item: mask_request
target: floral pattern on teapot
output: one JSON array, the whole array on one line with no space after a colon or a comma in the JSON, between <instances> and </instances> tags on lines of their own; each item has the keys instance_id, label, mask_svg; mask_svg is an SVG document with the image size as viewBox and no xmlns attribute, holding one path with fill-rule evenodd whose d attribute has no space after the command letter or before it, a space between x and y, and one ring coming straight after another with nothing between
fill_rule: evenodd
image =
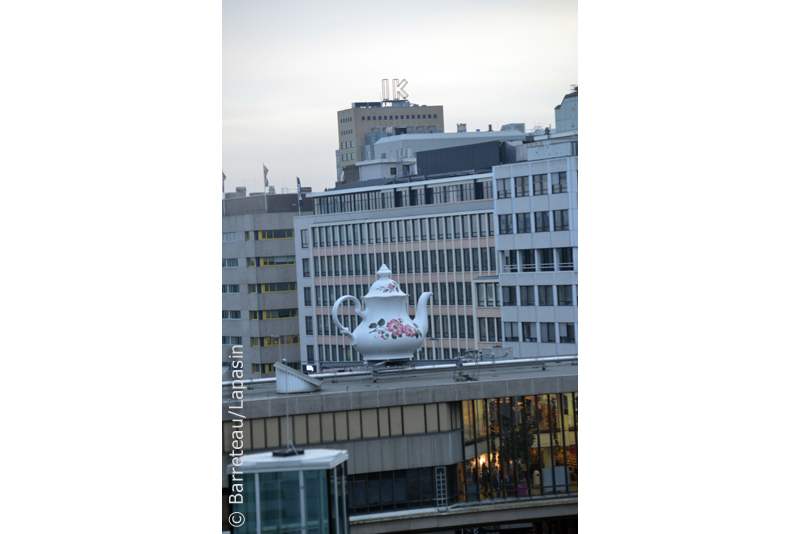
<instances>
[{"instance_id":1,"label":"floral pattern on teapot","mask_svg":"<svg viewBox=\"0 0 800 534\"><path fill-rule=\"evenodd\" d=\"M392 319L388 323L382 318L376 323L371 323L369 326L370 329L369 334L377 333L377 336L372 336L376 339L397 339L405 336L409 338L417 338L421 337L420 331L414 326L410 324L403 324L402 318Z\"/></svg>"}]
</instances>

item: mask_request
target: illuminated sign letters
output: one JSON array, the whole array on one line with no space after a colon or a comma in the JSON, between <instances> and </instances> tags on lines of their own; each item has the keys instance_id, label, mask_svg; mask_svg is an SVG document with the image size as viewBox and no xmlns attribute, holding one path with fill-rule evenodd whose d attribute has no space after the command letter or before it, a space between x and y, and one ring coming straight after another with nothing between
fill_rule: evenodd
<instances>
[{"instance_id":1,"label":"illuminated sign letters","mask_svg":"<svg viewBox=\"0 0 800 534\"><path fill-rule=\"evenodd\" d=\"M391 85L391 100L395 100L399 99L404 100L408 98L408 94L404 89L408 82L406 79L399 80L397 79L393 79ZM389 79L382 79L382 100L390 100L390 86Z\"/></svg>"}]
</instances>

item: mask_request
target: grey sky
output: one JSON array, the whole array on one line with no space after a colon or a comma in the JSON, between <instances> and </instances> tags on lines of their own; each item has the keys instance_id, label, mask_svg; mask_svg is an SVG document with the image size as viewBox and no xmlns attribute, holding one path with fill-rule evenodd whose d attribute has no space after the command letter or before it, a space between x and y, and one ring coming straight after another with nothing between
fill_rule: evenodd
<instances>
[{"instance_id":1,"label":"grey sky","mask_svg":"<svg viewBox=\"0 0 800 534\"><path fill-rule=\"evenodd\" d=\"M578 17L576 0L508 1L493 4L483 1L334 2L314 1L310 2L229 0L222 3L222 163L227 178L226 192L245 184L250 192L263 190L261 163L267 164L271 186L294 188L296 175L316 192L334 185L338 127L336 111L349 107L352 102L380 100L382 78L408 79L406 90L412 103L444 106L445 131L455 131L457 123L466 123L469 131L523 121L529 129L536 123L554 124L554 108L578 81Z\"/></svg>"}]
</instances>

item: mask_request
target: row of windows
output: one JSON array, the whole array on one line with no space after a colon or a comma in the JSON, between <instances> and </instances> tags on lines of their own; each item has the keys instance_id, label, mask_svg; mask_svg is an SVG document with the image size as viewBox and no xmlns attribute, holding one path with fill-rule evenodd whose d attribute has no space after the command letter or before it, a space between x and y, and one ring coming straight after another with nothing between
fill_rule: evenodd
<instances>
[{"instance_id":1,"label":"row of windows","mask_svg":"<svg viewBox=\"0 0 800 534\"><path fill-rule=\"evenodd\" d=\"M222 234L222 242L235 242L236 240L236 232L228 232Z\"/></svg>"},{"instance_id":2,"label":"row of windows","mask_svg":"<svg viewBox=\"0 0 800 534\"><path fill-rule=\"evenodd\" d=\"M475 179L468 182L442 186L422 186L402 187L389 190L333 195L314 198L314 214L344 213L401 207L450 203L488 199L492 199L492 181L488 179L479 180Z\"/></svg>"},{"instance_id":3,"label":"row of windows","mask_svg":"<svg viewBox=\"0 0 800 534\"><path fill-rule=\"evenodd\" d=\"M250 320L265 320L287 318L294 318L298 317L298 309L295 308L291 309L260 310L253 310L249 311Z\"/></svg>"},{"instance_id":4,"label":"row of windows","mask_svg":"<svg viewBox=\"0 0 800 534\"><path fill-rule=\"evenodd\" d=\"M238 259L236 258L223 258L222 261L222 267L225 268L231 268L238 267Z\"/></svg>"},{"instance_id":5,"label":"row of windows","mask_svg":"<svg viewBox=\"0 0 800 534\"><path fill-rule=\"evenodd\" d=\"M239 292L239 285L237 284L223 284L222 287L222 293L224 294L228 293L229 294L238 294Z\"/></svg>"},{"instance_id":6,"label":"row of windows","mask_svg":"<svg viewBox=\"0 0 800 534\"><path fill-rule=\"evenodd\" d=\"M331 361L344 362L348 361L359 362L363 359L360 354L349 346L338 344L323 345L321 344L316 347L320 356L320 361ZM423 347L419 352L415 352L412 359L417 360L434 360L449 359L464 355L468 349L464 348L462 349L443 347L437 345L436 347ZM314 346L307 346L307 354L309 362L314 362Z\"/></svg>"},{"instance_id":7,"label":"row of windows","mask_svg":"<svg viewBox=\"0 0 800 534\"><path fill-rule=\"evenodd\" d=\"M351 117L348 117L340 119L340 124L350 122L352 122L353 118Z\"/></svg>"},{"instance_id":8,"label":"row of windows","mask_svg":"<svg viewBox=\"0 0 800 534\"><path fill-rule=\"evenodd\" d=\"M355 159L355 155L356 154L352 153L341 154L341 160L344 161L351 161Z\"/></svg>"},{"instance_id":9,"label":"row of windows","mask_svg":"<svg viewBox=\"0 0 800 534\"><path fill-rule=\"evenodd\" d=\"M265 257L247 258L247 267L281 266L282 265L295 265L295 255L289 256L277 256Z\"/></svg>"},{"instance_id":10,"label":"row of windows","mask_svg":"<svg viewBox=\"0 0 800 534\"><path fill-rule=\"evenodd\" d=\"M241 312L238 310L222 310L222 319L241 319Z\"/></svg>"},{"instance_id":11,"label":"row of windows","mask_svg":"<svg viewBox=\"0 0 800 534\"><path fill-rule=\"evenodd\" d=\"M436 506L435 481L435 467L420 468L360 474L347 476L347 493L349 514L353 515L432 507ZM456 466L452 465L446 468L448 505L456 502L458 493L456 487Z\"/></svg>"},{"instance_id":12,"label":"row of windows","mask_svg":"<svg viewBox=\"0 0 800 534\"><path fill-rule=\"evenodd\" d=\"M473 305L473 291L471 282L443 282L441 283L400 283L400 290L408 294L408 305L415 305L418 297L424 292L433 292L431 301L432 305ZM342 295L353 295L359 300L369 292L369 284L345 284L343 285L331 285L315 286L316 306L332 306ZM499 283L476 283L477 307L500 307ZM346 307L354 305L349 299L341 305ZM311 302L305 304L310 306Z\"/></svg>"},{"instance_id":13,"label":"row of windows","mask_svg":"<svg viewBox=\"0 0 800 534\"><path fill-rule=\"evenodd\" d=\"M296 291L296 282L286 282L282 283L251 284L248 284L248 293L261 293L284 292Z\"/></svg>"},{"instance_id":14,"label":"row of windows","mask_svg":"<svg viewBox=\"0 0 800 534\"><path fill-rule=\"evenodd\" d=\"M504 341L511 342L516 342L520 341L527 342L556 343L556 323L544 322L539 323L539 330L542 336L537 339L537 333L536 322L506 322L504 325ZM575 343L574 323L558 323L559 339L560 343ZM519 334L521 330L522 336L521 340Z\"/></svg>"},{"instance_id":15,"label":"row of windows","mask_svg":"<svg viewBox=\"0 0 800 534\"><path fill-rule=\"evenodd\" d=\"M530 196L531 187L530 186L532 179L534 196L543 195L548 193L548 174L540 174L538 175L497 179L497 199L511 198L513 185L514 196L519 197ZM552 194L567 193L567 172L550 173L550 180L552 184Z\"/></svg>"},{"instance_id":16,"label":"row of windows","mask_svg":"<svg viewBox=\"0 0 800 534\"><path fill-rule=\"evenodd\" d=\"M485 237L494 235L494 221L491 213L479 213L477 214L411 219L316 227L312 228L312 239L313 247L325 247L351 245L404 242L432 241L436 240Z\"/></svg>"},{"instance_id":17,"label":"row of windows","mask_svg":"<svg viewBox=\"0 0 800 534\"><path fill-rule=\"evenodd\" d=\"M453 411L448 403L423 404L295 415L289 416L290 434L295 445L303 445L347 441L429 433L447 432L459 429L462 423L456 407ZM243 450L270 448L274 448L286 443L286 421L285 416L244 420L241 428L243 433L242 446ZM232 451L232 421L222 422L223 432L223 451Z\"/></svg>"},{"instance_id":18,"label":"row of windows","mask_svg":"<svg viewBox=\"0 0 800 534\"><path fill-rule=\"evenodd\" d=\"M354 141L346 141L348 142L343 142L341 143L341 147L342 149L349 148L353 148L354 144L353 146Z\"/></svg>"},{"instance_id":19,"label":"row of windows","mask_svg":"<svg viewBox=\"0 0 800 534\"><path fill-rule=\"evenodd\" d=\"M536 298L538 295L538 306L554 306L553 290L553 286L549 285L541 285L539 286L503 286L502 290L503 300L503 306L537 306ZM572 285L556 285L557 301L559 306L573 306L573 290ZM516 295L519 290L519 297Z\"/></svg>"},{"instance_id":20,"label":"row of windows","mask_svg":"<svg viewBox=\"0 0 800 534\"><path fill-rule=\"evenodd\" d=\"M225 345L241 345L242 343L242 337L238 336L222 336L222 344Z\"/></svg>"},{"instance_id":21,"label":"row of windows","mask_svg":"<svg viewBox=\"0 0 800 534\"><path fill-rule=\"evenodd\" d=\"M405 120L438 118L438 114L424 114L420 115L418 114L416 115L404 115L374 116L362 116L361 119L363 121L370 121L395 120Z\"/></svg>"},{"instance_id":22,"label":"row of windows","mask_svg":"<svg viewBox=\"0 0 800 534\"><path fill-rule=\"evenodd\" d=\"M340 131L340 136L352 134L353 132L353 130L343 130L345 131Z\"/></svg>"},{"instance_id":23,"label":"row of windows","mask_svg":"<svg viewBox=\"0 0 800 534\"><path fill-rule=\"evenodd\" d=\"M498 215L498 228L501 235L516 233L531 233L532 229L531 224L531 213L516 213L516 232L514 232L514 215L510 214ZM553 231L564 231L569 230L569 210L552 210L553 225L552 225ZM549 211L533 212L534 232L549 232L551 227Z\"/></svg>"},{"instance_id":24,"label":"row of windows","mask_svg":"<svg viewBox=\"0 0 800 534\"><path fill-rule=\"evenodd\" d=\"M262 347L266 346L289 345L295 345L299 344L299 335L284 335L282 336L276 336L254 337L250 337L251 346L255 347L257 346Z\"/></svg>"},{"instance_id":25,"label":"row of windows","mask_svg":"<svg viewBox=\"0 0 800 534\"><path fill-rule=\"evenodd\" d=\"M273 230L251 231L245 231L245 241L256 240L290 239L294 238L294 229L284 229L282 230Z\"/></svg>"},{"instance_id":26,"label":"row of windows","mask_svg":"<svg viewBox=\"0 0 800 534\"><path fill-rule=\"evenodd\" d=\"M392 252L326 256L314 257L314 277L349 275L357 275L372 276L383 263L395 274L428 273L449 273L497 271L497 259L494 246L476 248L422 251ZM308 277L307 266L304 259L303 276Z\"/></svg>"},{"instance_id":27,"label":"row of windows","mask_svg":"<svg viewBox=\"0 0 800 534\"><path fill-rule=\"evenodd\" d=\"M542 249L524 249L503 251L503 264L502 273L530 272L541 272L554 271L556 266L555 259L556 251L558 255L558 261L557 265L559 271L570 271L574 270L574 259L572 247L554 249L550 248Z\"/></svg>"}]
</instances>

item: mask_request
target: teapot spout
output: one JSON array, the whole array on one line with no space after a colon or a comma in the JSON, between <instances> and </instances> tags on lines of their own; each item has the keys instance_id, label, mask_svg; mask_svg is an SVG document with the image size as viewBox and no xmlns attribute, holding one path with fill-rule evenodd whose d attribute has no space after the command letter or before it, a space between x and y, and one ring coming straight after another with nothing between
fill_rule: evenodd
<instances>
[{"instance_id":1,"label":"teapot spout","mask_svg":"<svg viewBox=\"0 0 800 534\"><path fill-rule=\"evenodd\" d=\"M412 323L420 332L423 339L427 334L429 325L428 324L427 306L429 298L434 294L431 292L425 292L421 294L416 307L416 315L414 319L412 319Z\"/></svg>"}]
</instances>

